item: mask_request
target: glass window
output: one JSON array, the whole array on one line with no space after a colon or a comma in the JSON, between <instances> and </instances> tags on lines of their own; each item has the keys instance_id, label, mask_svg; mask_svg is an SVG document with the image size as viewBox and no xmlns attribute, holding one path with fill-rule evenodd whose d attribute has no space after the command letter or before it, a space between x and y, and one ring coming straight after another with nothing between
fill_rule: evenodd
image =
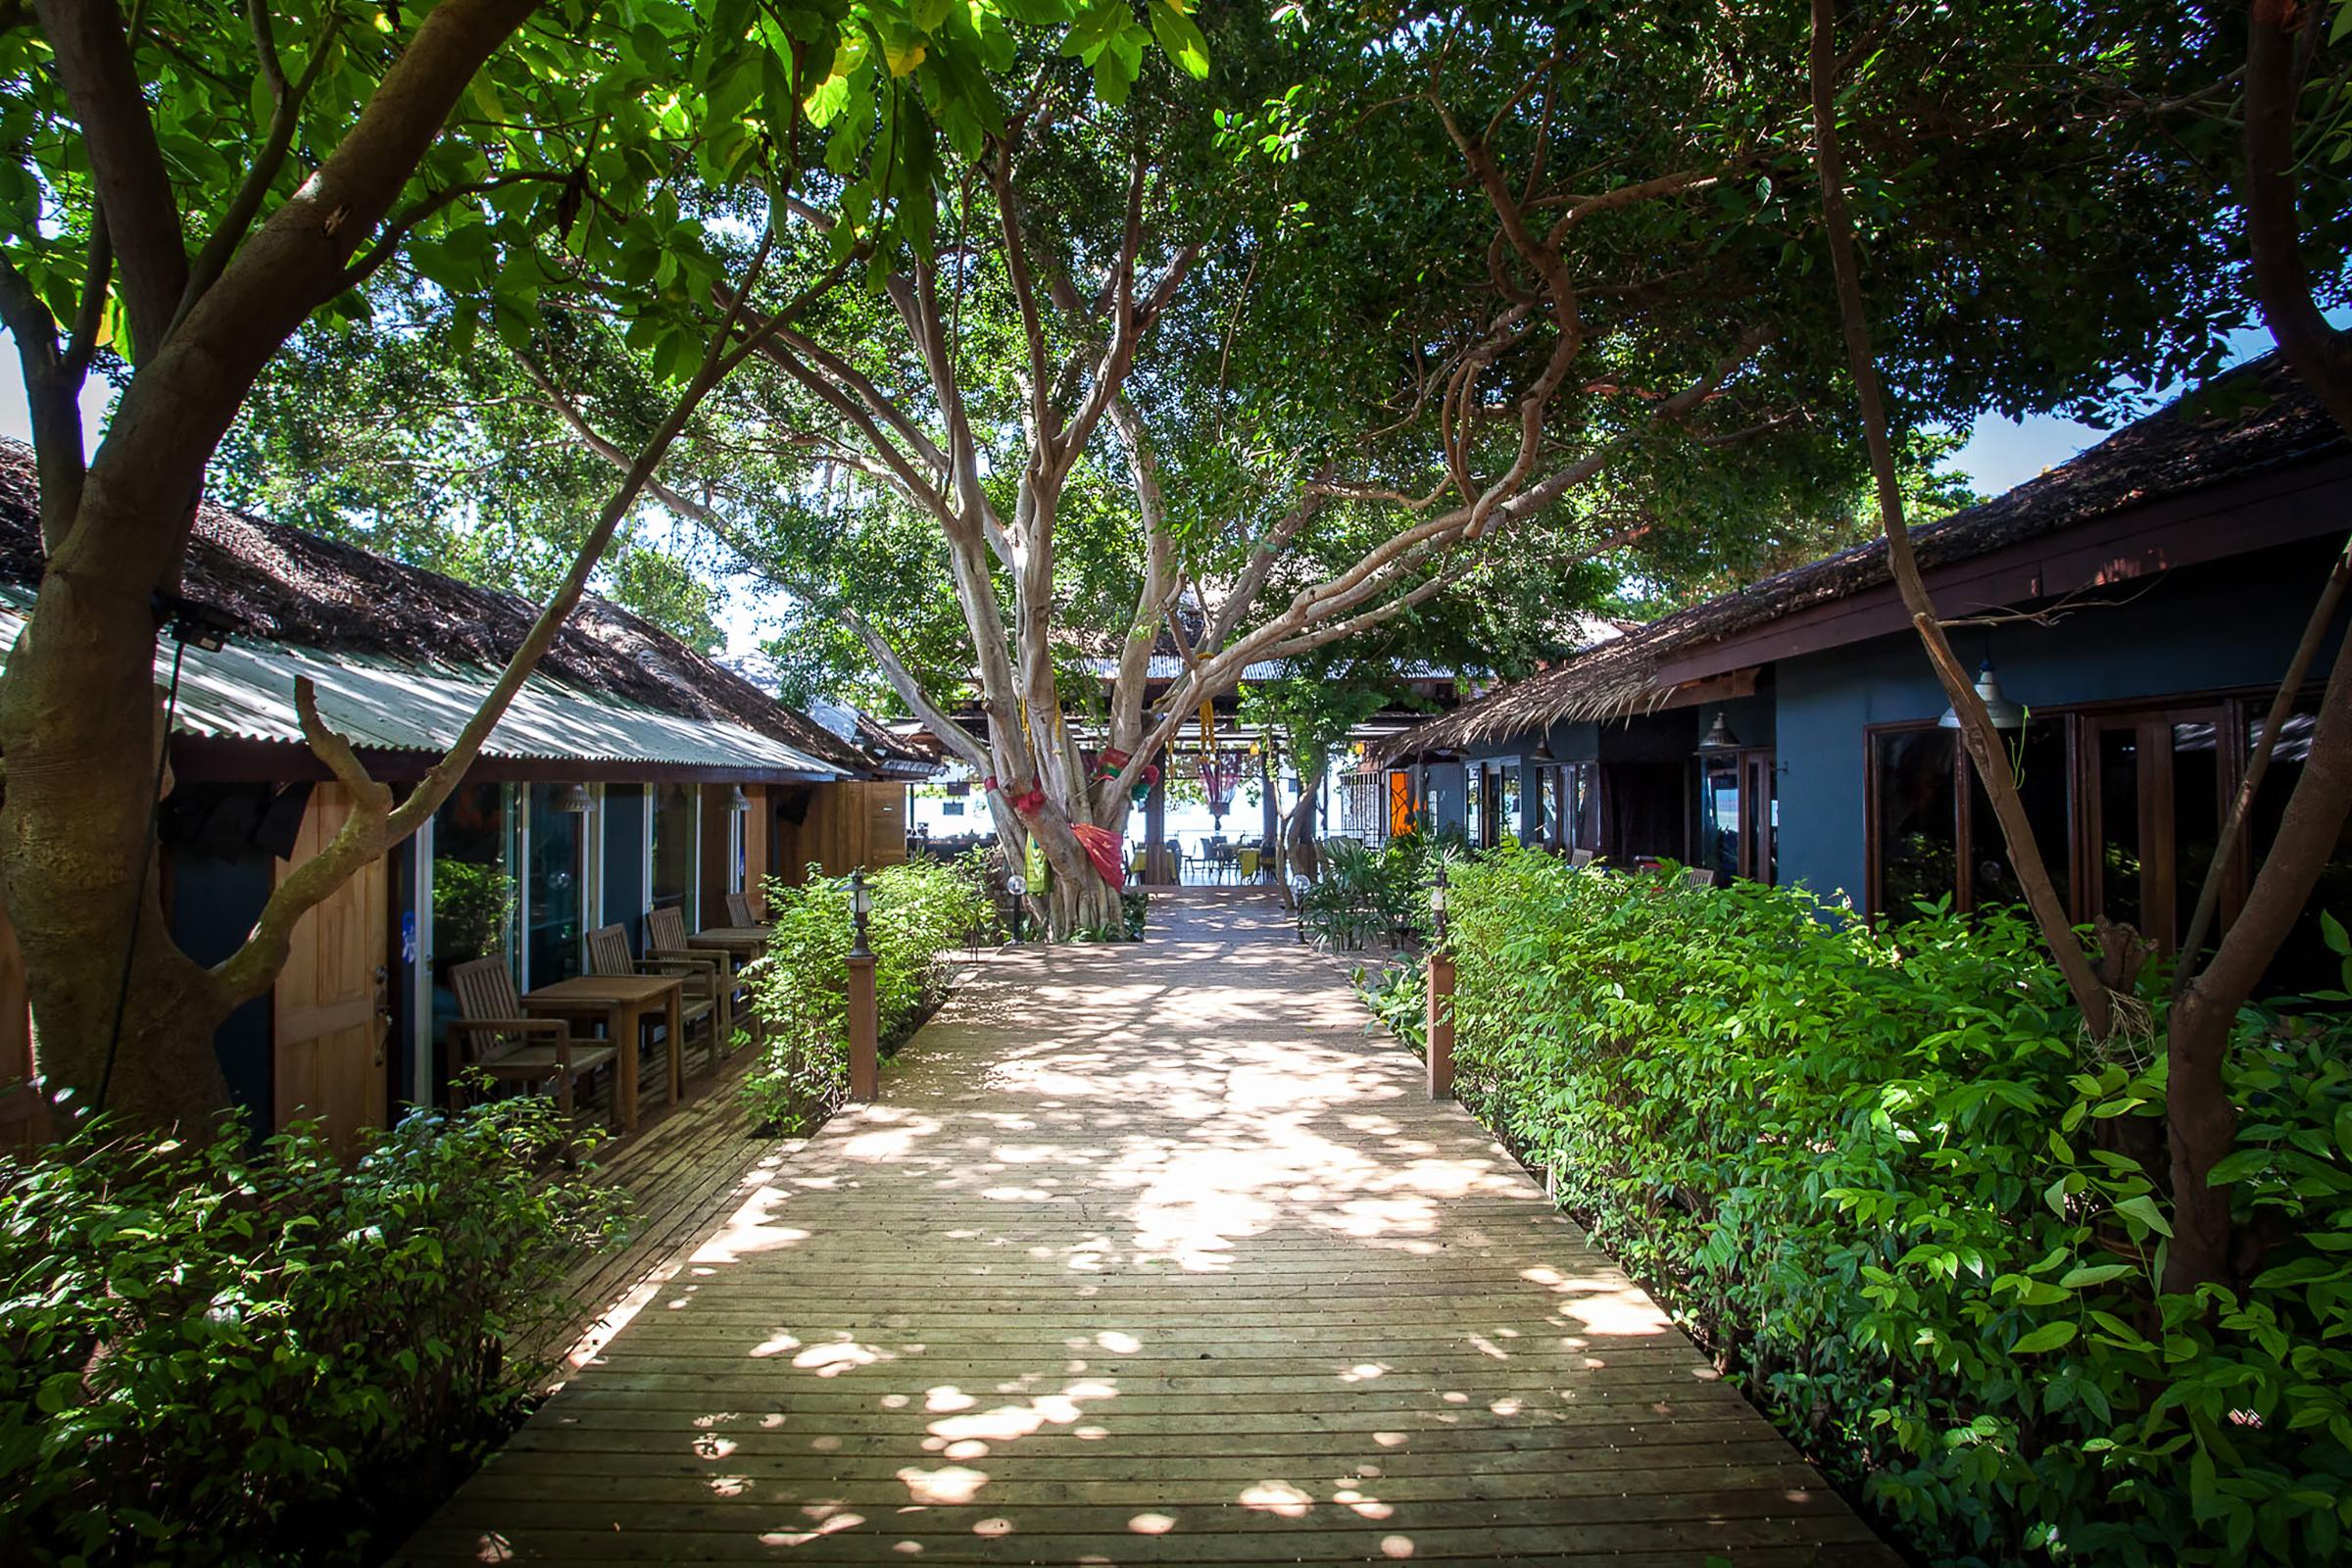
<instances>
[{"instance_id":1,"label":"glass window","mask_svg":"<svg viewBox=\"0 0 2352 1568\"><path fill-rule=\"evenodd\" d=\"M665 784L654 788L652 907L677 906L688 909L688 926L694 926L691 907L698 850L697 819L698 793L691 785Z\"/></svg>"},{"instance_id":2,"label":"glass window","mask_svg":"<svg viewBox=\"0 0 2352 1568\"><path fill-rule=\"evenodd\" d=\"M2071 906L2071 842L2069 828L2069 772L2064 721L2051 718L2034 720L2022 731L2004 735L2016 786L2044 863L2063 904ZM1989 797L1971 766L1971 907L2025 904L2024 889L2012 865L2005 839Z\"/></svg>"},{"instance_id":3,"label":"glass window","mask_svg":"<svg viewBox=\"0 0 2352 1568\"><path fill-rule=\"evenodd\" d=\"M2308 901L2265 977L2262 995L2297 995L2339 986L2341 963L2326 947L2319 919L2324 911L2352 926L2352 821L2347 822ZM2248 878L2274 845L2286 805L2307 764L2317 715L2310 712L2293 712L2285 719L2268 769L2251 805L2247 847L2252 857L2245 868ZM2259 744L2264 723L2258 712L2248 726L2250 746Z\"/></svg>"},{"instance_id":4,"label":"glass window","mask_svg":"<svg viewBox=\"0 0 2352 1568\"><path fill-rule=\"evenodd\" d=\"M1776 756L1770 752L1750 753L1744 760L1750 808L1754 817L1751 832L1749 876L1769 884L1777 884L1777 851L1779 820Z\"/></svg>"},{"instance_id":5,"label":"glass window","mask_svg":"<svg viewBox=\"0 0 2352 1568\"><path fill-rule=\"evenodd\" d=\"M1692 861L1695 866L1714 869L1718 884L1728 883L1740 874L1742 834L1740 767L1737 757L1711 757L1702 760L1698 840Z\"/></svg>"},{"instance_id":6,"label":"glass window","mask_svg":"<svg viewBox=\"0 0 2352 1568\"><path fill-rule=\"evenodd\" d=\"M1912 917L1917 904L1952 897L1956 886L1957 827L1955 758L1956 734L1936 727L1876 732L1871 741L1878 858L1874 912L1898 920Z\"/></svg>"},{"instance_id":7,"label":"glass window","mask_svg":"<svg viewBox=\"0 0 2352 1568\"><path fill-rule=\"evenodd\" d=\"M537 987L578 974L585 913L585 858L587 814L555 809L562 787L537 783L528 788L530 833L529 837L525 941L530 985Z\"/></svg>"},{"instance_id":8,"label":"glass window","mask_svg":"<svg viewBox=\"0 0 2352 1568\"><path fill-rule=\"evenodd\" d=\"M1517 764L1507 764L1495 769L1495 792L1494 831L1496 840L1524 838L1521 786L1522 770Z\"/></svg>"},{"instance_id":9,"label":"glass window","mask_svg":"<svg viewBox=\"0 0 2352 1568\"><path fill-rule=\"evenodd\" d=\"M2225 807L2223 789L2225 764L2220 742L2226 732L2223 724L2208 720L2172 723L2172 756L2173 861L2176 887L2173 941L2176 948L2184 937L2197 901L2216 860Z\"/></svg>"},{"instance_id":10,"label":"glass window","mask_svg":"<svg viewBox=\"0 0 2352 1568\"><path fill-rule=\"evenodd\" d=\"M2144 930L2143 916L2140 802L2140 736L2136 723L2127 723L2099 728L2097 759L2100 840L2098 844L2100 909L2111 919Z\"/></svg>"},{"instance_id":11,"label":"glass window","mask_svg":"<svg viewBox=\"0 0 2352 1568\"><path fill-rule=\"evenodd\" d=\"M1563 772L1567 801L1565 808L1566 845L1572 849L1599 850L1598 769L1596 763L1579 762L1566 765Z\"/></svg>"},{"instance_id":12,"label":"glass window","mask_svg":"<svg viewBox=\"0 0 2352 1568\"><path fill-rule=\"evenodd\" d=\"M515 911L514 866L517 854L510 787L496 784L463 784L454 791L434 815L431 880L432 926L431 930L432 1038L439 1042L458 1010L448 978L454 966L481 957L513 954Z\"/></svg>"}]
</instances>

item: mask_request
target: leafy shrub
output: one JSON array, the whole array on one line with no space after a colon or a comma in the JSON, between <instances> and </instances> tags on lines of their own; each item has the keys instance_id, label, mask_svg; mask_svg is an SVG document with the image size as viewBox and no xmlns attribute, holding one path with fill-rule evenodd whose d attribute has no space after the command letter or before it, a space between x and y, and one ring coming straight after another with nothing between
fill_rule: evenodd
<instances>
[{"instance_id":1,"label":"leafy shrub","mask_svg":"<svg viewBox=\"0 0 2352 1568\"><path fill-rule=\"evenodd\" d=\"M847 962L853 943L849 879L823 877L812 866L808 881L796 887L770 881L766 893L773 932L763 955L746 969L754 1008L766 1033L765 1056L746 1078L744 1093L762 1125L793 1129L827 1115L847 1086ZM963 944L969 932L991 917L992 908L977 857L952 862L924 860L885 868L866 879L871 898L867 944L874 956L878 1028L883 1051L895 1050L935 1001L944 976L941 955Z\"/></svg>"},{"instance_id":2,"label":"leafy shrub","mask_svg":"<svg viewBox=\"0 0 2352 1568\"><path fill-rule=\"evenodd\" d=\"M1466 845L1457 833L1415 833L1396 836L1376 847L1336 840L1324 847L1323 875L1299 894L1299 922L1306 936L1335 951L1359 951L1378 941L1405 947L1426 937L1430 887L1438 863L1466 855Z\"/></svg>"},{"instance_id":3,"label":"leafy shrub","mask_svg":"<svg viewBox=\"0 0 2352 1568\"><path fill-rule=\"evenodd\" d=\"M2248 1012L2233 1051L2230 1081L2244 1120L2225 1176L2268 1253L2248 1262L2243 1289L2158 1295L2168 1205L2158 1038L2091 1053L2030 926L2006 914L1931 912L1888 937L1854 919L1822 922L1806 893L1743 884L1706 891L1505 850L1453 874L1458 1091L1535 1164L1558 1170L1561 1200L1738 1372L1754 1397L1933 1561L1947 1563L2322 1562L2339 1558L2352 1495L2352 1020Z\"/></svg>"},{"instance_id":4,"label":"leafy shrub","mask_svg":"<svg viewBox=\"0 0 2352 1568\"><path fill-rule=\"evenodd\" d=\"M38 1156L0 1158L0 1536L36 1563L355 1559L368 1527L432 1498L454 1468L507 1430L534 1370L509 1358L509 1341L558 1302L557 1283L578 1250L618 1236L620 1195L574 1177L546 1178L545 1160L575 1137L544 1099L518 1098L445 1114L412 1113L347 1166L313 1128L299 1127L255 1145L234 1117L202 1149L84 1129Z\"/></svg>"},{"instance_id":5,"label":"leafy shrub","mask_svg":"<svg viewBox=\"0 0 2352 1568\"><path fill-rule=\"evenodd\" d=\"M1373 968L1357 967L1352 978L1378 1022L1418 1053L1427 1054L1427 969L1421 961L1400 959Z\"/></svg>"}]
</instances>

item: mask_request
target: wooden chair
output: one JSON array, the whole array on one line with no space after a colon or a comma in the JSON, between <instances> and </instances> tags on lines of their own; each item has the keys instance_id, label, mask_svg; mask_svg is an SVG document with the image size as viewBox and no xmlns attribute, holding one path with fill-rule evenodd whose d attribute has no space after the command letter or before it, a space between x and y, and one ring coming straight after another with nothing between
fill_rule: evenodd
<instances>
[{"instance_id":1,"label":"wooden chair","mask_svg":"<svg viewBox=\"0 0 2352 1568\"><path fill-rule=\"evenodd\" d=\"M503 956L488 956L454 966L449 979L461 1012L444 1035L452 1106L463 1104L463 1072L472 1067L496 1078L531 1082L555 1081L559 1109L568 1117L574 1106L573 1082L618 1060L618 1051L612 1044L573 1039L565 1020L524 1016L512 971ZM614 1094L613 1114L616 1124L620 1108Z\"/></svg>"},{"instance_id":2,"label":"wooden chair","mask_svg":"<svg viewBox=\"0 0 2352 1568\"><path fill-rule=\"evenodd\" d=\"M1592 849L1580 848L1573 851L1570 857L1571 869L1580 869L1591 865L1595 858Z\"/></svg>"},{"instance_id":3,"label":"wooden chair","mask_svg":"<svg viewBox=\"0 0 2352 1568\"><path fill-rule=\"evenodd\" d=\"M713 1059L731 1037L737 1003L748 998L747 990L736 977L732 956L725 952L693 949L688 943L681 909L671 906L649 910L646 920L648 961L692 964L700 973L686 977L684 1001L688 1013L695 1014L709 1003L715 1002Z\"/></svg>"},{"instance_id":4,"label":"wooden chair","mask_svg":"<svg viewBox=\"0 0 2352 1568\"><path fill-rule=\"evenodd\" d=\"M1713 868L1692 867L1686 870L1685 877L1687 887L1694 889L1712 888L1715 884L1717 873Z\"/></svg>"},{"instance_id":5,"label":"wooden chair","mask_svg":"<svg viewBox=\"0 0 2352 1568\"><path fill-rule=\"evenodd\" d=\"M742 890L727 892L724 897L729 923L738 926L755 926L765 923L755 911L751 892Z\"/></svg>"},{"instance_id":6,"label":"wooden chair","mask_svg":"<svg viewBox=\"0 0 2352 1568\"><path fill-rule=\"evenodd\" d=\"M711 1037L710 1061L715 1065L720 1047L717 1031L719 1001L717 966L724 958L716 954L699 954L684 957L662 956L639 960L631 956L625 928L617 923L592 930L587 937L589 972L604 975L656 974L681 978L680 1024L688 1040L699 1026L709 1030Z\"/></svg>"}]
</instances>

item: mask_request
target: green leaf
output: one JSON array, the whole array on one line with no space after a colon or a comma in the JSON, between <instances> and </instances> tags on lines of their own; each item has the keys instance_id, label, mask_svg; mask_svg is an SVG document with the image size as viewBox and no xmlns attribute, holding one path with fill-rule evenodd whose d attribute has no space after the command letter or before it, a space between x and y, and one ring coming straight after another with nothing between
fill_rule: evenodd
<instances>
[{"instance_id":1,"label":"green leaf","mask_svg":"<svg viewBox=\"0 0 2352 1568\"><path fill-rule=\"evenodd\" d=\"M1163 51L1195 79L1204 79L1209 73L1210 63L1205 40L1197 24L1165 0L1152 0L1149 11L1152 30Z\"/></svg>"},{"instance_id":2,"label":"green leaf","mask_svg":"<svg viewBox=\"0 0 2352 1568\"><path fill-rule=\"evenodd\" d=\"M2257 1292L2279 1290L2290 1286L2339 1278L2352 1273L2352 1264L2332 1262L2325 1258L2301 1258L2267 1270L2251 1281L2251 1288Z\"/></svg>"},{"instance_id":3,"label":"green leaf","mask_svg":"<svg viewBox=\"0 0 2352 1568\"><path fill-rule=\"evenodd\" d=\"M2115 1211L2133 1220L2146 1229L2168 1238L2173 1235L2172 1228L2151 1196L2144 1194L2116 1203Z\"/></svg>"},{"instance_id":4,"label":"green leaf","mask_svg":"<svg viewBox=\"0 0 2352 1568\"><path fill-rule=\"evenodd\" d=\"M2061 1320L2045 1324L2024 1336L2011 1348L2011 1354L2038 1353L2062 1348L2072 1343L2078 1335L2078 1324L2072 1320Z\"/></svg>"},{"instance_id":5,"label":"green leaf","mask_svg":"<svg viewBox=\"0 0 2352 1568\"><path fill-rule=\"evenodd\" d=\"M2106 1283L2137 1272L2131 1265L2119 1263L2080 1265L2066 1273L2058 1283L2062 1288L2073 1290Z\"/></svg>"}]
</instances>

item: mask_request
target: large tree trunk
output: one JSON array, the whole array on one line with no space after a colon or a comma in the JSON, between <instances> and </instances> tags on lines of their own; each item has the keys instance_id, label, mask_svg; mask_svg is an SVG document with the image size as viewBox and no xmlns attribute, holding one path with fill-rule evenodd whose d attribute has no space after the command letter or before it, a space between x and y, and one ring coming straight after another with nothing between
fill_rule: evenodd
<instances>
[{"instance_id":1,"label":"large tree trunk","mask_svg":"<svg viewBox=\"0 0 2352 1568\"><path fill-rule=\"evenodd\" d=\"M2229 1188L2211 1184L2210 1173L2232 1150L2239 1118L2226 1082L2227 1055L2236 1017L2306 906L2352 808L2352 669L2339 651L2300 777L2238 915L2203 967L2179 986L2167 1025L2167 1115L2171 1146L2175 1232L2167 1253L2163 1288L2181 1293L2207 1282L2232 1283L2239 1277ZM2270 330L2296 374L2348 433L2352 433L2352 340L2331 326L2318 308L2302 259L2295 137L2307 57L2297 47L2302 32L2325 25L2326 8L2256 0L2250 7L2245 90L2246 214L2255 291ZM2317 647L2333 617L2335 594L2324 589L2304 640L2304 651ZM2193 968L2200 956L2192 950L2181 960Z\"/></svg>"},{"instance_id":2,"label":"large tree trunk","mask_svg":"<svg viewBox=\"0 0 2352 1568\"><path fill-rule=\"evenodd\" d=\"M89 147L134 338L135 367L68 515L60 496L44 496L44 531L52 550L43 583L0 687L0 745L8 782L0 812L0 878L24 956L42 1072L52 1093L72 1089L87 1106L107 1078L119 1005L123 1012L109 1102L158 1125L220 1108L227 1097L210 1040L252 977L202 969L172 945L147 864L158 735L154 682L157 591L174 589L206 465L260 369L318 305L344 290L351 254L384 218L472 74L536 8L537 0L452 0L421 22L353 126L192 301L179 297L190 276L184 240L116 7L44 2L40 20ZM47 440L41 457L44 487L69 474L82 455Z\"/></svg>"},{"instance_id":3,"label":"large tree trunk","mask_svg":"<svg viewBox=\"0 0 2352 1568\"><path fill-rule=\"evenodd\" d=\"M1121 885L1106 881L1071 828L1072 821L1093 822L1123 839L1127 810L1124 804L1106 813L1112 819L1101 822L1089 814L1082 780L1078 802L1054 801L1028 820L1028 828L1052 871L1052 883L1045 912L1049 937L1056 942L1069 940L1082 931L1124 930Z\"/></svg>"},{"instance_id":4,"label":"large tree trunk","mask_svg":"<svg viewBox=\"0 0 2352 1568\"><path fill-rule=\"evenodd\" d=\"M172 945L161 908L158 881L144 864L160 743L152 593L168 584L173 554L154 519L117 502L103 467L90 474L74 528L52 562L0 687L0 754L6 757L6 808L0 810L0 870L24 958L42 1073L52 1093L71 1088L86 1107L104 1080L134 915L138 938L129 953L129 1004L108 1100L119 1108L161 1122L224 1105L226 1093L209 1036L230 1009L207 973Z\"/></svg>"}]
</instances>

